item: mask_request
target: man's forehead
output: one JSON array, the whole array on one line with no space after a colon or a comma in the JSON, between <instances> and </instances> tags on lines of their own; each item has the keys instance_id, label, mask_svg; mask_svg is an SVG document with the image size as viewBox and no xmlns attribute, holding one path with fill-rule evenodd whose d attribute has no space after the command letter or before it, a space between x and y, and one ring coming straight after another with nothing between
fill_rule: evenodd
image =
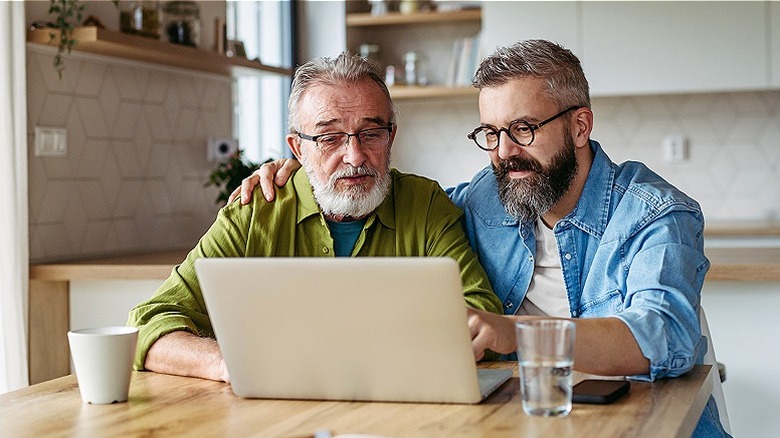
<instances>
[{"instance_id":1,"label":"man's forehead","mask_svg":"<svg viewBox=\"0 0 780 438\"><path fill-rule=\"evenodd\" d=\"M546 86L543 79L528 77L510 80L504 84L481 88L479 95L479 109L481 123L490 124L501 124L520 119L532 120L545 115L548 110L556 108L556 104L546 91Z\"/></svg>"},{"instance_id":2,"label":"man's forehead","mask_svg":"<svg viewBox=\"0 0 780 438\"><path fill-rule=\"evenodd\" d=\"M343 125L347 123L354 122L369 124L375 124L384 125L388 123L388 119L381 115L364 115L366 116L351 118L340 117L328 118L329 117L315 118L313 121L314 126L319 127L326 127Z\"/></svg>"},{"instance_id":3,"label":"man's forehead","mask_svg":"<svg viewBox=\"0 0 780 438\"><path fill-rule=\"evenodd\" d=\"M387 97L375 82L368 80L361 80L355 83L347 82L316 84L310 86L307 90L303 92L302 100L321 101L333 105L339 104L344 105L352 104L357 105L376 105L385 106L389 103Z\"/></svg>"},{"instance_id":4,"label":"man's forehead","mask_svg":"<svg viewBox=\"0 0 780 438\"><path fill-rule=\"evenodd\" d=\"M300 110L302 122L319 126L331 126L345 123L360 122L385 124L389 122L392 110L386 97L375 83L375 89L362 81L349 87L345 84L341 86L331 85L316 85L306 91L302 97Z\"/></svg>"}]
</instances>

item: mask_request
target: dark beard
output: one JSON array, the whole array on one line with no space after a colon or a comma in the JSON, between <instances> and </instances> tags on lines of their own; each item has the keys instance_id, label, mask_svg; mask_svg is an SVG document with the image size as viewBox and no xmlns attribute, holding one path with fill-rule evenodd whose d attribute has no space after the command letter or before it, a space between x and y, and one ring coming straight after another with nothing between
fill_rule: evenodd
<instances>
[{"instance_id":1,"label":"dark beard","mask_svg":"<svg viewBox=\"0 0 780 438\"><path fill-rule=\"evenodd\" d=\"M577 171L577 163L575 155L575 146L572 137L567 134L564 140L564 149L554 157L549 167L545 168L537 161L532 158L526 158L515 156L500 161L498 165L493 165L493 171L498 183L500 199L508 214L523 222L535 221L561 199L570 187ZM513 179L509 177L509 171L533 171L532 175L522 179Z\"/></svg>"}]
</instances>

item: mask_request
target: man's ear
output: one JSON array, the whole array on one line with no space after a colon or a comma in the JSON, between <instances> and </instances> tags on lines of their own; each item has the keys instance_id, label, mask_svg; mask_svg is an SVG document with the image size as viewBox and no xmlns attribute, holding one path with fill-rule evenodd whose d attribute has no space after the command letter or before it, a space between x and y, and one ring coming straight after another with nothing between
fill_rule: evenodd
<instances>
[{"instance_id":1,"label":"man's ear","mask_svg":"<svg viewBox=\"0 0 780 438\"><path fill-rule=\"evenodd\" d=\"M289 134L285 137L289 148L298 161L302 160L301 159L301 139L297 135L293 134Z\"/></svg>"},{"instance_id":2,"label":"man's ear","mask_svg":"<svg viewBox=\"0 0 780 438\"><path fill-rule=\"evenodd\" d=\"M576 110L572 120L571 128L572 130L572 137L574 140L576 146L584 146L589 145L590 136L593 126L593 114L590 108L584 107Z\"/></svg>"},{"instance_id":3,"label":"man's ear","mask_svg":"<svg viewBox=\"0 0 780 438\"><path fill-rule=\"evenodd\" d=\"M390 149L392 149L392 144L393 146L395 136L397 131L397 125L393 124L393 129L390 134L389 150Z\"/></svg>"}]
</instances>

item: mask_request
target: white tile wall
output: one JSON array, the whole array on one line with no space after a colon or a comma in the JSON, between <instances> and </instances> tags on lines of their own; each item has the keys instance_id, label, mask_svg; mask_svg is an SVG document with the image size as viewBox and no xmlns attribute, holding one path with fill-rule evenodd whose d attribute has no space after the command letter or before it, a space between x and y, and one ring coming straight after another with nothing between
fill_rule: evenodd
<instances>
[{"instance_id":1,"label":"white tile wall","mask_svg":"<svg viewBox=\"0 0 780 438\"><path fill-rule=\"evenodd\" d=\"M215 187L203 188L214 165L206 160L206 141L209 136L232 136L231 82L229 78L75 53L67 58L64 76L61 81L52 67L52 50L28 44L27 68L30 232L30 255L33 262L48 261L176 248L192 247L214 219L217 208ZM64 126L68 131L68 152L66 157L35 157L32 152L34 126Z\"/></svg>"},{"instance_id":2,"label":"white tile wall","mask_svg":"<svg viewBox=\"0 0 780 438\"><path fill-rule=\"evenodd\" d=\"M614 161L640 160L700 202L708 221L755 220L780 219L780 91L749 92L593 98L593 107L595 118L592 138L599 141ZM455 100L421 101L399 101L399 132L393 151L393 165L401 169L418 173L437 179L446 187L470 179L473 174L488 163L486 154L477 149L465 136L479 122L476 98ZM661 145L666 136L679 134L686 136L689 146L689 160L678 163L666 163L663 158Z\"/></svg>"},{"instance_id":3,"label":"white tile wall","mask_svg":"<svg viewBox=\"0 0 780 438\"><path fill-rule=\"evenodd\" d=\"M445 187L469 180L479 170L490 163L488 155L473 144L466 136L479 122L476 98L460 98L439 100L404 100L397 102L398 112L398 131L392 152L392 165L404 171L427 176L436 179Z\"/></svg>"}]
</instances>

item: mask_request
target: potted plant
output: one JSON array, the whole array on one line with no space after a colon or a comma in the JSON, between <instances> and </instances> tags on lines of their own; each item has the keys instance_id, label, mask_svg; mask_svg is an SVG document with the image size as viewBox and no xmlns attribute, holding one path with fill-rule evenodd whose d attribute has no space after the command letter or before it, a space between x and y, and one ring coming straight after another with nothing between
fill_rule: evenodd
<instances>
[{"instance_id":1,"label":"potted plant","mask_svg":"<svg viewBox=\"0 0 780 438\"><path fill-rule=\"evenodd\" d=\"M240 186L243 179L251 175L260 166L250 161L246 161L242 158L243 150L239 149L225 161L220 162L215 170L210 174L209 181L205 184L205 188L212 185L219 187L220 191L215 203L219 205L227 202L229 196L236 188ZM265 162L272 161L270 159Z\"/></svg>"},{"instance_id":2,"label":"potted plant","mask_svg":"<svg viewBox=\"0 0 780 438\"><path fill-rule=\"evenodd\" d=\"M84 9L86 5L82 4L81 0L50 0L50 7L48 13L54 16L52 31L50 34L51 41L59 37L58 46L58 50L55 56L53 64L61 79L64 68L65 68L63 58L65 51L69 54L72 48L77 42L73 37L73 33L75 26L80 24L82 19ZM112 0L115 6L119 7L119 0ZM59 30L59 36L55 31Z\"/></svg>"}]
</instances>

